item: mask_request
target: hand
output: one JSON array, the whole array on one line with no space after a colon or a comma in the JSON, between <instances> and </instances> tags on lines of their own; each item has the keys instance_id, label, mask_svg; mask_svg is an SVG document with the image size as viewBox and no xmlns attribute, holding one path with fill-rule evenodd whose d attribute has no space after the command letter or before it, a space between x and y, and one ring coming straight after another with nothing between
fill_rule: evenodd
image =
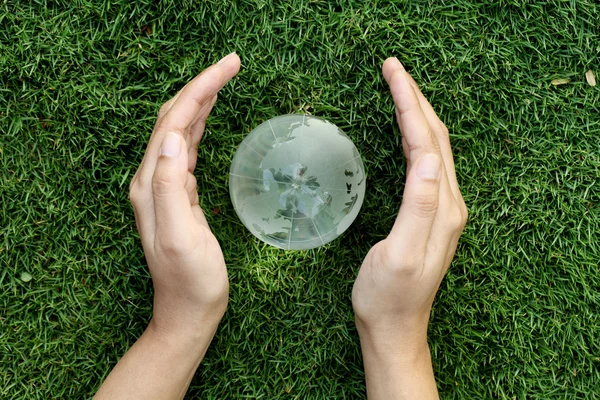
<instances>
[{"instance_id":1,"label":"hand","mask_svg":"<svg viewBox=\"0 0 600 400\"><path fill-rule=\"evenodd\" d=\"M232 53L204 71L185 86L177 95L162 106L143 160L130 185L130 198L134 208L136 222L154 285L154 300L153 317L147 329L120 360L95 395L94 399L182 399L212 339L227 305L229 288L226 267L220 247L210 229L199 205L195 178L193 174L196 164L197 148L202 136L206 119L216 101L219 90L240 70L240 58Z\"/></svg>"},{"instance_id":2,"label":"hand","mask_svg":"<svg viewBox=\"0 0 600 400\"><path fill-rule=\"evenodd\" d=\"M161 108L143 160L130 185L130 199L133 204L137 226L154 286L154 305L151 325L155 331L166 333L174 332L196 334L218 323L227 307L229 287L226 266L219 244L210 229L199 205L196 180L193 174L196 164L198 146L203 134L206 119L217 99L217 93L240 69L240 58L232 53L204 71L190 82L174 97L164 104Z\"/></svg>"},{"instance_id":3,"label":"hand","mask_svg":"<svg viewBox=\"0 0 600 400\"><path fill-rule=\"evenodd\" d=\"M354 286L352 298L357 327L363 347L369 396L378 391L382 398L394 398L391 391L386 394L368 383L377 379L368 370L376 371L378 362L400 369L404 361L430 360L426 338L430 312L435 295L454 255L459 237L467 221L467 210L457 183L448 131L411 77L396 58L389 58L383 64L383 74L390 87L395 104L395 112L402 135L402 143L407 165L407 179L400 211L390 234L370 250L363 263ZM422 392L411 392L404 386L404 393L414 393L413 398L429 398ZM433 387L428 394L434 393L435 385L433 380ZM396 376L391 379L402 380Z\"/></svg>"}]
</instances>

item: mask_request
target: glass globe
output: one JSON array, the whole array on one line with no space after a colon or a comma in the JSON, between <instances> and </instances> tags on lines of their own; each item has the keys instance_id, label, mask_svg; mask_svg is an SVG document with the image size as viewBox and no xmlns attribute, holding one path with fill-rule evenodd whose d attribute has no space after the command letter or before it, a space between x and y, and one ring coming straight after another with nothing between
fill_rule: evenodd
<instances>
[{"instance_id":1,"label":"glass globe","mask_svg":"<svg viewBox=\"0 0 600 400\"><path fill-rule=\"evenodd\" d=\"M325 244L337 238L352 224L362 205L365 193L365 174L363 162L354 144L338 127L318 117L291 114L279 116L265 122L253 130L242 142L235 155L231 166L229 186L234 209L242 222L256 237L273 246L289 250L311 249Z\"/></svg>"}]
</instances>

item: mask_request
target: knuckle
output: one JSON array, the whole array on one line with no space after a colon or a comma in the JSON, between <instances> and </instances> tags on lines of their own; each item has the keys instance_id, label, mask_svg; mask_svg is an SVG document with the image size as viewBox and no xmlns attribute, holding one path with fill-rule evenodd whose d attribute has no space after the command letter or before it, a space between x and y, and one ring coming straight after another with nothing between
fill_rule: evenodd
<instances>
[{"instance_id":1,"label":"knuckle","mask_svg":"<svg viewBox=\"0 0 600 400\"><path fill-rule=\"evenodd\" d=\"M434 132L430 127L428 130L428 134L429 140L433 149L437 151L441 150L440 149L440 145L438 140Z\"/></svg>"},{"instance_id":2,"label":"knuckle","mask_svg":"<svg viewBox=\"0 0 600 400\"><path fill-rule=\"evenodd\" d=\"M398 276L407 277L413 276L419 271L423 261L413 253L408 254L398 251L398 247L385 240L378 244L377 255L375 262L384 268Z\"/></svg>"},{"instance_id":3,"label":"knuckle","mask_svg":"<svg viewBox=\"0 0 600 400\"><path fill-rule=\"evenodd\" d=\"M139 203L138 196L137 198L137 193L133 191L130 191L129 194L129 200L131 204L135 206L135 205Z\"/></svg>"},{"instance_id":4,"label":"knuckle","mask_svg":"<svg viewBox=\"0 0 600 400\"><path fill-rule=\"evenodd\" d=\"M130 183L129 192L129 199L130 201L134 206L139 203L141 191L139 180L135 179Z\"/></svg>"},{"instance_id":5,"label":"knuckle","mask_svg":"<svg viewBox=\"0 0 600 400\"><path fill-rule=\"evenodd\" d=\"M465 203L461 199L461 203L460 206L462 218L463 226L464 227L468 221L469 213L468 209Z\"/></svg>"},{"instance_id":6,"label":"knuckle","mask_svg":"<svg viewBox=\"0 0 600 400\"><path fill-rule=\"evenodd\" d=\"M163 194L169 193L173 191L173 183L169 177L163 174L156 171L152 179L152 185L153 193L158 195Z\"/></svg>"},{"instance_id":7,"label":"knuckle","mask_svg":"<svg viewBox=\"0 0 600 400\"><path fill-rule=\"evenodd\" d=\"M179 125L179 121L174 117L167 115L157 121L156 130L160 132L172 132L177 134L185 138L187 133L187 128Z\"/></svg>"},{"instance_id":8,"label":"knuckle","mask_svg":"<svg viewBox=\"0 0 600 400\"><path fill-rule=\"evenodd\" d=\"M421 194L414 197L412 201L413 205L412 209L415 216L422 218L430 218L434 216L437 212L439 205L439 200L437 195L429 194Z\"/></svg>"},{"instance_id":9,"label":"knuckle","mask_svg":"<svg viewBox=\"0 0 600 400\"><path fill-rule=\"evenodd\" d=\"M189 189L195 190L197 187L197 179L193 173L188 172L186 185L188 188Z\"/></svg>"},{"instance_id":10,"label":"knuckle","mask_svg":"<svg viewBox=\"0 0 600 400\"><path fill-rule=\"evenodd\" d=\"M195 191L191 193L189 193L189 197L191 207L192 206L199 205L199 195Z\"/></svg>"},{"instance_id":11,"label":"knuckle","mask_svg":"<svg viewBox=\"0 0 600 400\"><path fill-rule=\"evenodd\" d=\"M409 152L413 152L421 150L424 147L422 143L407 143Z\"/></svg>"},{"instance_id":12,"label":"knuckle","mask_svg":"<svg viewBox=\"0 0 600 400\"><path fill-rule=\"evenodd\" d=\"M384 251L381 252L379 261L381 265L386 267L388 271L392 272L394 275L404 277L410 277L416 274L420 269L421 261L413 254L402 254L393 246L384 246Z\"/></svg>"},{"instance_id":13,"label":"knuckle","mask_svg":"<svg viewBox=\"0 0 600 400\"><path fill-rule=\"evenodd\" d=\"M163 255L167 259L172 260L182 256L183 255L188 254L191 248L189 242L186 238L179 235L156 235L156 251Z\"/></svg>"},{"instance_id":14,"label":"knuckle","mask_svg":"<svg viewBox=\"0 0 600 400\"><path fill-rule=\"evenodd\" d=\"M458 231L462 230L466 222L462 210L460 206L455 206L450 209L448 214L446 218L447 224L449 228L455 231Z\"/></svg>"},{"instance_id":15,"label":"knuckle","mask_svg":"<svg viewBox=\"0 0 600 400\"><path fill-rule=\"evenodd\" d=\"M441 121L439 121L438 130L439 133L442 137L447 138L449 137L449 131L445 124Z\"/></svg>"},{"instance_id":16,"label":"knuckle","mask_svg":"<svg viewBox=\"0 0 600 400\"><path fill-rule=\"evenodd\" d=\"M438 140L433 130L429 126L426 132L419 141L411 143L407 142L407 145L409 152L413 152L420 151L426 149L432 149L437 153L440 149L440 145Z\"/></svg>"},{"instance_id":17,"label":"knuckle","mask_svg":"<svg viewBox=\"0 0 600 400\"><path fill-rule=\"evenodd\" d=\"M191 205L194 205L199 204L199 198L197 188L197 183L196 179L194 175L190 173L188 173L188 179L186 185L186 189Z\"/></svg>"},{"instance_id":18,"label":"knuckle","mask_svg":"<svg viewBox=\"0 0 600 400\"><path fill-rule=\"evenodd\" d=\"M389 270L396 276L401 277L405 279L413 277L418 274L421 270L421 265L417 262L411 258L407 259L401 259L400 262L397 262L388 266Z\"/></svg>"},{"instance_id":19,"label":"knuckle","mask_svg":"<svg viewBox=\"0 0 600 400\"><path fill-rule=\"evenodd\" d=\"M169 100L160 107L158 112L158 116L161 117L165 114L166 114L168 110L169 110L171 105L171 101Z\"/></svg>"},{"instance_id":20,"label":"knuckle","mask_svg":"<svg viewBox=\"0 0 600 400\"><path fill-rule=\"evenodd\" d=\"M138 173L137 171L129 183L129 186L128 186L130 193L135 183L137 179Z\"/></svg>"}]
</instances>

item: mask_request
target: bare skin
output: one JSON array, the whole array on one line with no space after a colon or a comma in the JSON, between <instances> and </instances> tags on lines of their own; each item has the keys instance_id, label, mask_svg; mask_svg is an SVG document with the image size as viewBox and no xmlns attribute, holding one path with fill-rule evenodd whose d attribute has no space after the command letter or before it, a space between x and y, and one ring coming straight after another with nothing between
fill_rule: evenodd
<instances>
[{"instance_id":1,"label":"bare skin","mask_svg":"<svg viewBox=\"0 0 600 400\"><path fill-rule=\"evenodd\" d=\"M95 399L182 399L214 335L227 306L229 285L226 266L221 249L209 226L199 205L195 178L193 172L196 166L197 148L202 137L206 119L216 101L218 92L240 69L240 58L231 53L216 65L211 66L190 82L173 98L162 106L143 160L130 185L130 198L134 208L137 225L155 290L152 320L144 333L118 363L97 392Z\"/></svg>"},{"instance_id":2,"label":"bare skin","mask_svg":"<svg viewBox=\"0 0 600 400\"><path fill-rule=\"evenodd\" d=\"M199 206L194 172L197 151L204 129L205 121L217 99L217 93L239 71L240 61L238 55L231 54L195 78L161 108L143 160L130 185L130 198L134 208L137 225L155 289L153 316L146 331L118 363L98 391L95 399L182 399L214 335L227 306L229 284L223 254ZM458 187L447 130L410 76L396 58L384 62L383 74L390 87L395 104L408 171L403 201L395 224L387 238L374 246L364 260L353 290L353 305L365 363L367 390L370 399L438 399L427 339L428 320L434 297L454 255L459 237L467 220L467 211Z\"/></svg>"},{"instance_id":3,"label":"bare skin","mask_svg":"<svg viewBox=\"0 0 600 400\"><path fill-rule=\"evenodd\" d=\"M457 183L448 131L416 84L397 59L391 57L383 63L383 74L389 85L395 104L396 115L402 135L403 150L407 161L407 179L402 203L397 219L388 237L374 246L365 258L353 289L353 303L356 323L360 338L365 368L368 399L439 399L434 377L427 339L427 331L431 307L437 291L454 255L460 235L467 220L467 210Z\"/></svg>"}]
</instances>

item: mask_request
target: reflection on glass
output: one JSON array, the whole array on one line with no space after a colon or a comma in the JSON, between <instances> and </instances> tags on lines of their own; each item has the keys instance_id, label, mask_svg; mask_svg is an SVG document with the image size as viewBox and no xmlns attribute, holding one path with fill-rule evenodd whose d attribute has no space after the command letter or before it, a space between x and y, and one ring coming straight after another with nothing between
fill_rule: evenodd
<instances>
[{"instance_id":1,"label":"reflection on glass","mask_svg":"<svg viewBox=\"0 0 600 400\"><path fill-rule=\"evenodd\" d=\"M365 188L364 166L356 148L347 136L334 125L320 118L302 115L284 115L265 122L250 133L241 144L233 160L230 173L230 193L235 210L243 223L253 234L269 244L286 249L307 249L317 247L333 240L344 232L357 216L364 198Z\"/></svg>"}]
</instances>

